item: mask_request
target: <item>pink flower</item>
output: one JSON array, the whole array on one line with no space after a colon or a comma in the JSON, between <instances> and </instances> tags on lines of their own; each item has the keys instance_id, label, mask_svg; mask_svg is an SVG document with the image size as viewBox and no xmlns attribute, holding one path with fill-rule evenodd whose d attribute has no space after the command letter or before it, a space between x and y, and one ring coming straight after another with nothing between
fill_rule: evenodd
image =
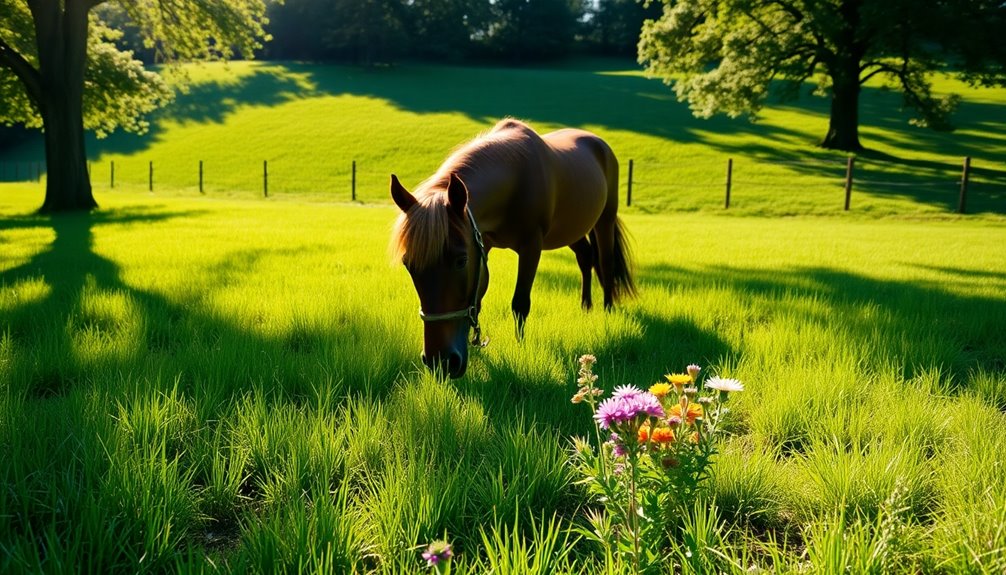
<instances>
[{"instance_id":1,"label":"pink flower","mask_svg":"<svg viewBox=\"0 0 1006 575\"><path fill-rule=\"evenodd\" d=\"M627 386L622 387L613 396L601 402L594 416L601 428L605 429L632 421L638 418L662 417L666 414L658 399L652 394Z\"/></svg>"}]
</instances>

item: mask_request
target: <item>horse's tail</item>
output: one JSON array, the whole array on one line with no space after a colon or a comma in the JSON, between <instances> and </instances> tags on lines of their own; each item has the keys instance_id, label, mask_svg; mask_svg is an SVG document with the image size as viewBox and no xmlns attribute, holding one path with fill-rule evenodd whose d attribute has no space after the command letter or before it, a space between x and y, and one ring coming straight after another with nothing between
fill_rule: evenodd
<instances>
[{"instance_id":1,"label":"horse's tail","mask_svg":"<svg viewBox=\"0 0 1006 575\"><path fill-rule=\"evenodd\" d=\"M613 282L612 291L612 299L617 300L636 296L637 290L633 275L633 257L630 244L622 220L616 217L614 233L614 243L612 273Z\"/></svg>"}]
</instances>

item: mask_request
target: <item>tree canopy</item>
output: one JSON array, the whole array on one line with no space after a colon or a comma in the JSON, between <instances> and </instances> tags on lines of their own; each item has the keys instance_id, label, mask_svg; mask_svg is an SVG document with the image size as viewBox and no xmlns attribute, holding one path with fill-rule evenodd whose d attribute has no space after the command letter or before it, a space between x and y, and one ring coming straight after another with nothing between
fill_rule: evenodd
<instances>
[{"instance_id":1,"label":"tree canopy","mask_svg":"<svg viewBox=\"0 0 1006 575\"><path fill-rule=\"evenodd\" d=\"M1006 77L1006 44L1000 36L1006 28L1006 3L989 0L944 0L936 3L905 0L665 0L662 17L645 23L639 47L639 58L649 72L673 85L680 100L687 100L696 116L707 117L720 111L733 116L756 113L765 103L773 81L780 81L782 95L797 96L806 80L815 80L818 94L832 98L830 128L821 145L849 151L859 149L858 124L858 99L862 84L877 76L885 77L903 94L905 104L917 112L916 123L938 129L951 129L950 116L958 100L957 96L937 96L932 93L931 75L938 70L952 70L970 83L986 85L1002 83Z\"/></svg>"}]
</instances>

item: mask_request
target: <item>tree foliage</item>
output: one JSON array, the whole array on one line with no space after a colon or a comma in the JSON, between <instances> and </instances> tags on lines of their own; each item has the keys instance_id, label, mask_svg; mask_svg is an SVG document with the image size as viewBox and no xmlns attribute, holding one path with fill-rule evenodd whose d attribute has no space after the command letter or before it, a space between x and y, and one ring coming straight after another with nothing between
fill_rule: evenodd
<instances>
[{"instance_id":1,"label":"tree foliage","mask_svg":"<svg viewBox=\"0 0 1006 575\"><path fill-rule=\"evenodd\" d=\"M371 64L414 58L453 62L490 60L521 63L548 60L578 52L589 52L623 56L634 53L645 14L659 15L659 9L645 8L635 0L412 0L286 0L269 6L269 30L274 38L265 51L266 58L332 60Z\"/></svg>"},{"instance_id":2,"label":"tree foliage","mask_svg":"<svg viewBox=\"0 0 1006 575\"><path fill-rule=\"evenodd\" d=\"M904 95L904 103L917 112L916 123L939 129L950 129L949 119L958 99L954 96L938 97L932 93L931 74L948 66L973 83L1002 83L1006 53L1000 34L1006 27L1006 4L988 0L944 0L935 3L909 0L665 0L662 17L644 25L638 57L650 73L673 85L680 100L687 100L696 116L707 117L719 111L734 116L756 113L766 101L772 81L780 80L785 95L797 95L807 79L816 81L817 93L832 98L831 124L823 146L850 150L858 148L858 97L861 86L875 76L883 76Z\"/></svg>"}]
</instances>

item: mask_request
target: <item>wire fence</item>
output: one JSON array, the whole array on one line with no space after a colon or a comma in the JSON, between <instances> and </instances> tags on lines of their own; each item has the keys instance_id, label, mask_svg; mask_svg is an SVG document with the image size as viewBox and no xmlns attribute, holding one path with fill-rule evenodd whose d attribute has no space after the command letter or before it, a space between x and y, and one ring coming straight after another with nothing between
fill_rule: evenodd
<instances>
[{"instance_id":1,"label":"wire fence","mask_svg":"<svg viewBox=\"0 0 1006 575\"><path fill-rule=\"evenodd\" d=\"M722 162L677 160L673 163L657 159L629 159L622 171L623 198L626 206L662 202L668 197L684 197L674 205L680 207L687 201L708 206L716 197L724 209L771 194L773 201L787 201L814 196L814 201L832 203L847 211L853 209L855 193L901 197L910 196L921 202L937 204L959 213L967 213L969 198L979 192L984 210L1006 214L1006 167L982 160L977 167L969 156L961 159L958 169L944 162L889 162L851 156L845 159L766 160L747 157L725 158ZM309 169L288 161L231 161L225 166L213 166L201 160L190 167L168 162L130 160L88 163L92 184L96 189L161 191L207 194L257 195L266 198L281 195L306 195L329 201L386 202L390 170L366 169L355 160ZM43 182L46 165L40 161L0 161L0 182Z\"/></svg>"}]
</instances>

